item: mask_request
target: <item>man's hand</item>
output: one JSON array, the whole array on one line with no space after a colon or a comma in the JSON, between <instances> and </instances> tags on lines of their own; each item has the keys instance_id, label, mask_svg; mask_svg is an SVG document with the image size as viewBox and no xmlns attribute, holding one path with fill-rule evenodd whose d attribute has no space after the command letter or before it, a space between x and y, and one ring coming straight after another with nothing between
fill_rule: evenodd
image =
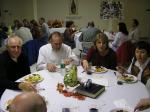
<instances>
[{"instance_id":1,"label":"man's hand","mask_svg":"<svg viewBox=\"0 0 150 112\"><path fill-rule=\"evenodd\" d=\"M71 59L64 59L64 63L65 65L69 65L73 60Z\"/></svg>"},{"instance_id":2,"label":"man's hand","mask_svg":"<svg viewBox=\"0 0 150 112\"><path fill-rule=\"evenodd\" d=\"M26 82L22 82L19 84L19 88L24 91L30 91L37 92L36 88L35 87L32 83Z\"/></svg>"},{"instance_id":3,"label":"man's hand","mask_svg":"<svg viewBox=\"0 0 150 112\"><path fill-rule=\"evenodd\" d=\"M57 67L55 66L57 65L53 64L48 63L47 66L48 71L51 72L56 72Z\"/></svg>"}]
</instances>

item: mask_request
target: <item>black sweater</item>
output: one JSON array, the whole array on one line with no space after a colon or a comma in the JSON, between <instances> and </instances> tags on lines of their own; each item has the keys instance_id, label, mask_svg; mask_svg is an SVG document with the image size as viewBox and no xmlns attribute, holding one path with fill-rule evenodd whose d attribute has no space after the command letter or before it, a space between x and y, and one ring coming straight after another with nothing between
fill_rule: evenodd
<instances>
[{"instance_id":1,"label":"black sweater","mask_svg":"<svg viewBox=\"0 0 150 112\"><path fill-rule=\"evenodd\" d=\"M30 70L28 62L27 57L26 57L22 54L18 57L17 62L13 61L10 56L9 57L8 51L4 51L1 55L0 53L0 90L1 94L5 89L8 89L19 90L18 85L20 83L14 82L18 79L30 73Z\"/></svg>"}]
</instances>

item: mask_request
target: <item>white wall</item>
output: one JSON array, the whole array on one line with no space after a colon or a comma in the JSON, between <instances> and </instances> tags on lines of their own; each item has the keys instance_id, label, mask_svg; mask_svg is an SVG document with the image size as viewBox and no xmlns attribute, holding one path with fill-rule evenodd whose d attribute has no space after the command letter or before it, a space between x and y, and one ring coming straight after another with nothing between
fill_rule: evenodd
<instances>
[{"instance_id":1,"label":"white wall","mask_svg":"<svg viewBox=\"0 0 150 112\"><path fill-rule=\"evenodd\" d=\"M125 22L127 23L128 27L131 25L131 19L136 18L139 20L140 24L140 25L142 36L150 37L150 11L145 11L148 9L150 9L150 0L125 0Z\"/></svg>"},{"instance_id":2,"label":"white wall","mask_svg":"<svg viewBox=\"0 0 150 112\"><path fill-rule=\"evenodd\" d=\"M65 21L71 18L72 18L79 27L83 27L83 26L87 25L87 22L93 20L96 24L97 27L105 29L108 29L108 26L110 26L110 22L107 20L101 20L99 15L100 11L100 0L78 0L78 5L77 3L78 9L78 15L69 15L69 0L38 0L38 17L44 17L48 20L49 19L54 19L56 18L65 20Z\"/></svg>"},{"instance_id":3,"label":"white wall","mask_svg":"<svg viewBox=\"0 0 150 112\"><path fill-rule=\"evenodd\" d=\"M73 19L79 28L84 26L88 23L87 22L92 20L95 22L96 26L100 28L101 29L116 31L118 22L120 21L116 20L102 20L99 15L100 13L100 4L101 0L77 0L78 2L77 7L78 5L78 15L69 15L69 0L1 0L0 5L2 9L2 11L7 10L9 11L8 14L3 15L0 19L0 20L8 23L8 24L12 23L13 20L17 18L23 19L24 18L30 19L44 17L47 19L45 20L52 19L61 19L65 21L69 19ZM149 23L150 17L150 12L147 12L146 9L150 9L150 0L119 0L123 2L124 8L124 20L128 27L129 28L131 23L131 19L136 18L139 20L142 33L142 36L145 36L150 37L150 21ZM37 9L34 6L36 5L33 5L33 1L36 3ZM33 17L37 14L37 17Z\"/></svg>"},{"instance_id":4,"label":"white wall","mask_svg":"<svg viewBox=\"0 0 150 112\"><path fill-rule=\"evenodd\" d=\"M33 5L31 0L1 0L1 9L2 17L0 17L0 20L8 24L12 24L12 23L14 19L19 19L17 18L22 19L26 18L28 19L32 19L33 17ZM9 12L6 12L7 11Z\"/></svg>"}]
</instances>

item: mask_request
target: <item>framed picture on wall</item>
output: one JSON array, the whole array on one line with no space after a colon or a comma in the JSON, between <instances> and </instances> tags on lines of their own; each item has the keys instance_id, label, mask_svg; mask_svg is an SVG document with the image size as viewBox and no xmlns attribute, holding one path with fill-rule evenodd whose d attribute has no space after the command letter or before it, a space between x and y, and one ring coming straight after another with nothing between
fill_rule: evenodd
<instances>
[{"instance_id":1,"label":"framed picture on wall","mask_svg":"<svg viewBox=\"0 0 150 112\"><path fill-rule=\"evenodd\" d=\"M78 0L69 0L69 15L78 15Z\"/></svg>"},{"instance_id":2,"label":"framed picture on wall","mask_svg":"<svg viewBox=\"0 0 150 112\"><path fill-rule=\"evenodd\" d=\"M102 0L100 6L100 18L103 19L107 20L108 19L112 19L116 18L121 20L123 17L123 3L118 0L119 1L108 1Z\"/></svg>"}]
</instances>

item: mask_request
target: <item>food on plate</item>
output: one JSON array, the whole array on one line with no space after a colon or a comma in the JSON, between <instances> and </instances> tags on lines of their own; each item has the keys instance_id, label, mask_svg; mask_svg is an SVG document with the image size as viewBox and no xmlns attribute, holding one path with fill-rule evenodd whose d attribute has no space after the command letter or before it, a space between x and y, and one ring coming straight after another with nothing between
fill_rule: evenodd
<instances>
[{"instance_id":1,"label":"food on plate","mask_svg":"<svg viewBox=\"0 0 150 112\"><path fill-rule=\"evenodd\" d=\"M37 83L43 80L43 78L38 74L34 74L30 75L26 77L25 76L25 81L33 83Z\"/></svg>"},{"instance_id":2,"label":"food on plate","mask_svg":"<svg viewBox=\"0 0 150 112\"><path fill-rule=\"evenodd\" d=\"M106 68L100 66L96 66L95 68L95 72L105 72L106 70Z\"/></svg>"},{"instance_id":3,"label":"food on plate","mask_svg":"<svg viewBox=\"0 0 150 112\"><path fill-rule=\"evenodd\" d=\"M133 82L134 80L134 76L132 75L123 75L119 77L120 79L126 82Z\"/></svg>"}]
</instances>

